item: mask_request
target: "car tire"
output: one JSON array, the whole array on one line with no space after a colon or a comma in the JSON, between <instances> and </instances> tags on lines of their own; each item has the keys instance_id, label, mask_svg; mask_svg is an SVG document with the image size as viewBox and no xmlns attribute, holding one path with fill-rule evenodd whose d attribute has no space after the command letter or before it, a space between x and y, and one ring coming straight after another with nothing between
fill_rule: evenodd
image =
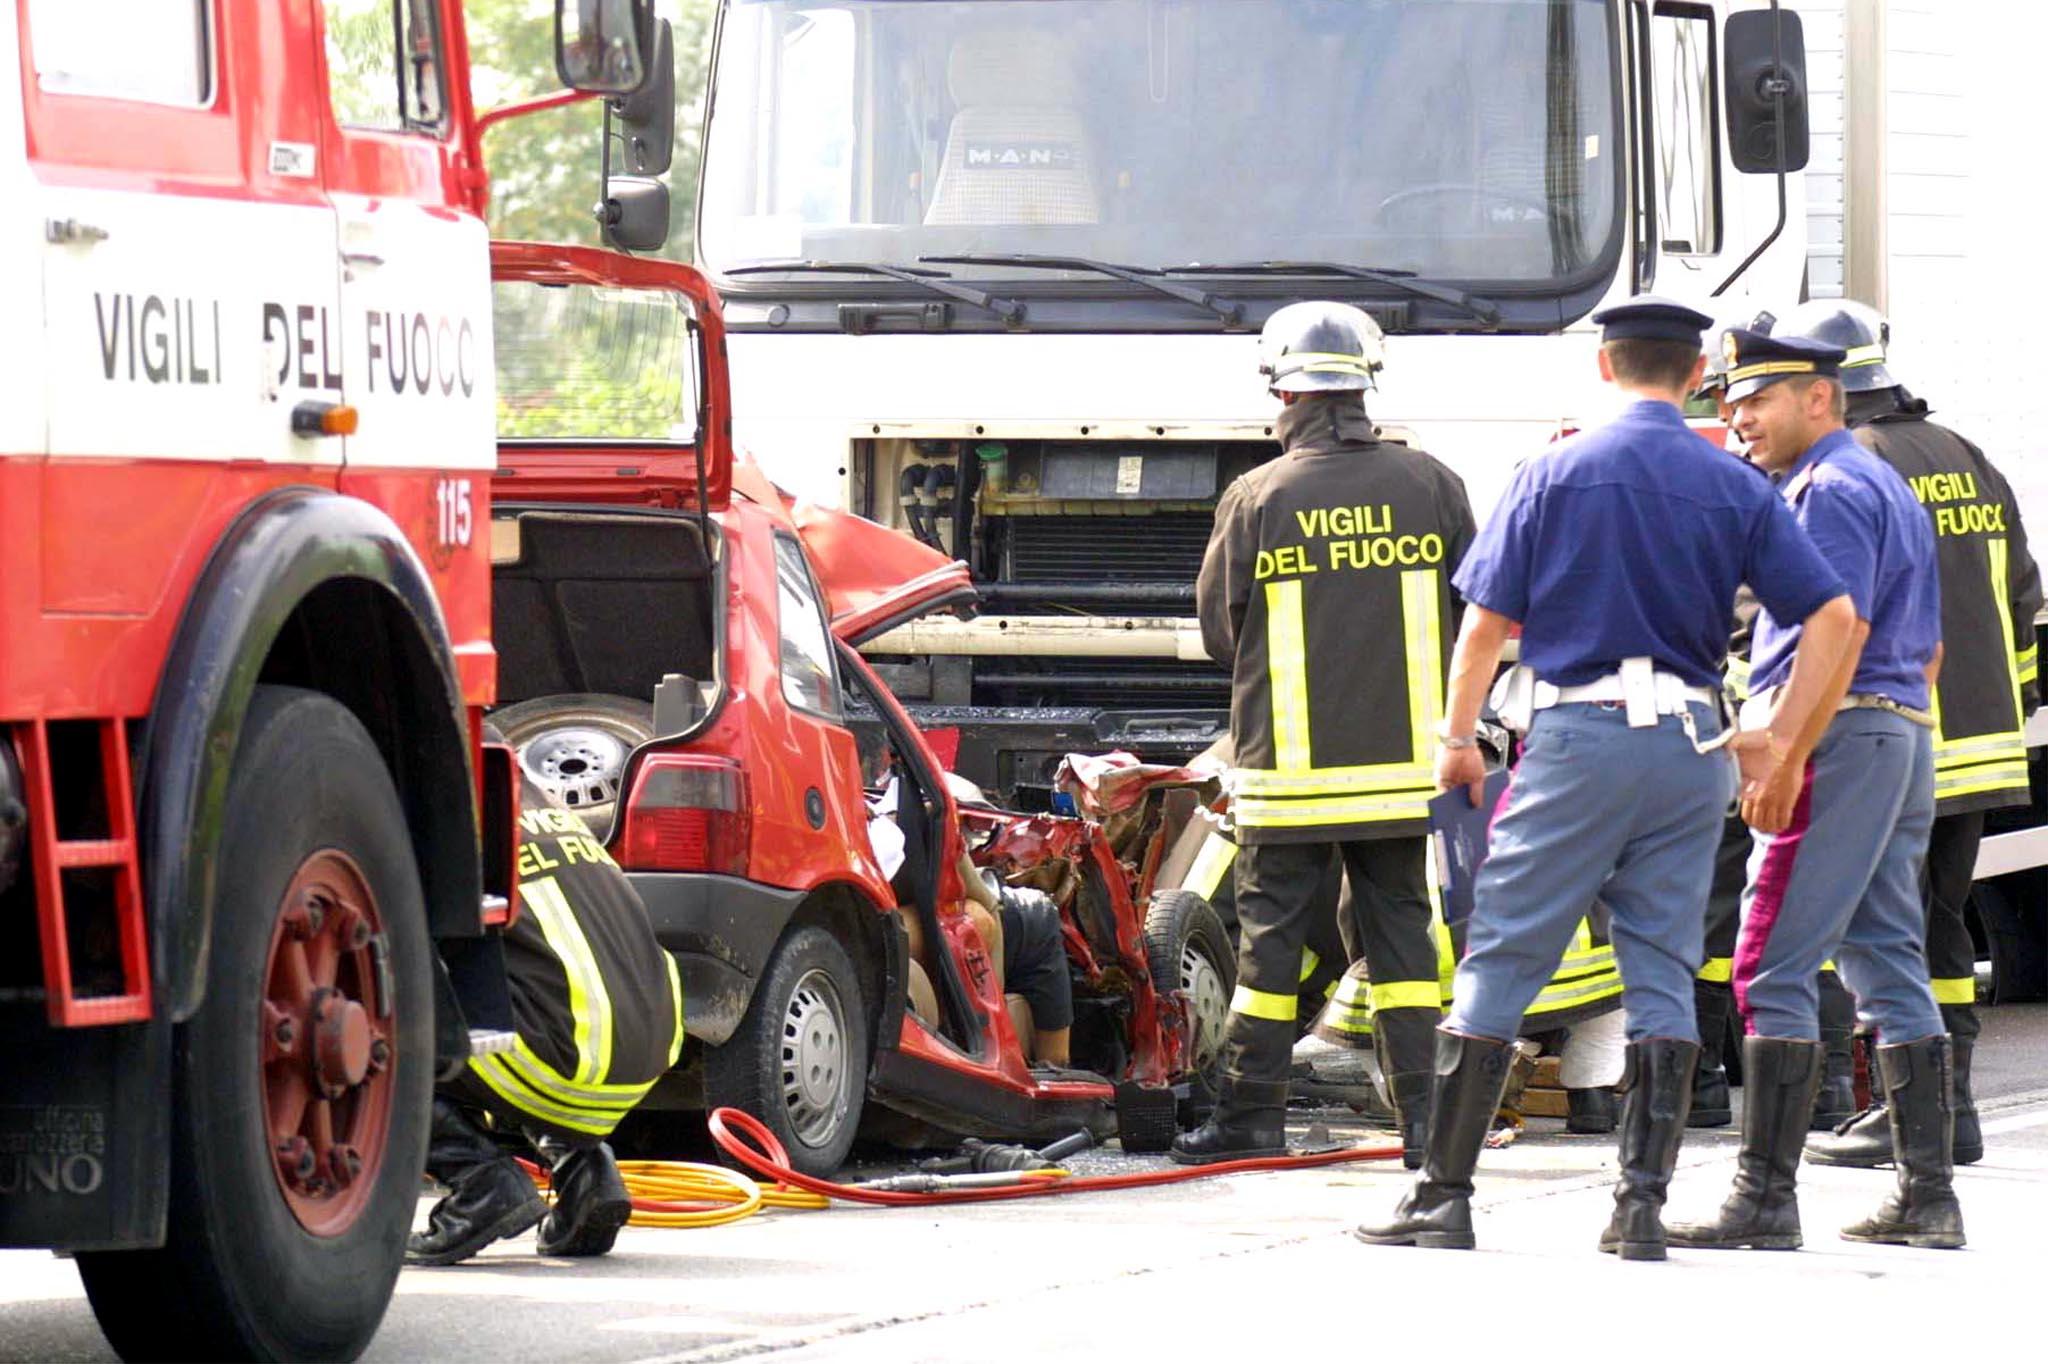
<instances>
[{"instance_id":1,"label":"car tire","mask_svg":"<svg viewBox=\"0 0 2048 1364\"><path fill-rule=\"evenodd\" d=\"M626 763L633 750L654 738L652 702L605 694L564 694L531 698L491 712L490 721L517 756L522 773L580 818L596 837L605 838L611 829Z\"/></svg>"},{"instance_id":2,"label":"car tire","mask_svg":"<svg viewBox=\"0 0 2048 1364\"><path fill-rule=\"evenodd\" d=\"M868 1008L855 965L840 942L824 928L809 924L792 930L776 948L738 1028L725 1043L706 1049L704 1083L707 1108L734 1107L764 1122L788 1152L790 1166L806 1174L827 1178L842 1165L855 1139L864 1106L869 1055Z\"/></svg>"},{"instance_id":3,"label":"car tire","mask_svg":"<svg viewBox=\"0 0 2048 1364\"><path fill-rule=\"evenodd\" d=\"M1156 894L1148 910L1143 930L1153 988L1162 994L1185 993L1194 1026L1187 1074L1211 1086L1220 1060L1231 998L1236 982L1236 958L1229 934L1215 908L1202 896L1190 890L1176 889Z\"/></svg>"},{"instance_id":4,"label":"car tire","mask_svg":"<svg viewBox=\"0 0 2048 1364\"><path fill-rule=\"evenodd\" d=\"M431 974L424 897L403 807L375 743L355 716L327 695L266 685L254 693L229 778L204 1001L175 1034L168 1237L160 1249L79 1254L78 1265L92 1309L111 1344L125 1359L353 1359L368 1345L387 1308L416 1206L426 1143L433 1064Z\"/></svg>"}]
</instances>

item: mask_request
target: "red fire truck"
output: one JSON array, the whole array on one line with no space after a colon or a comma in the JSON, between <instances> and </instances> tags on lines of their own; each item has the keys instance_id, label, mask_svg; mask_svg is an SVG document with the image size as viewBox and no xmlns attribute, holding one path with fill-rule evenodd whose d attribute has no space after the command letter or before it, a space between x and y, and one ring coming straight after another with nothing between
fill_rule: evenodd
<instances>
[{"instance_id":1,"label":"red fire truck","mask_svg":"<svg viewBox=\"0 0 2048 1364\"><path fill-rule=\"evenodd\" d=\"M491 922L508 913L511 772L507 754L479 752L480 712L494 697L488 534L495 405L484 177L457 1L18 0L0 29L0 501L0 1245L73 1251L98 1320L124 1356L348 1358L362 1350L386 1309L417 1195L432 1078L511 1026ZM649 85L650 6L563 1L556 65L576 90L621 94Z\"/></svg>"}]
</instances>

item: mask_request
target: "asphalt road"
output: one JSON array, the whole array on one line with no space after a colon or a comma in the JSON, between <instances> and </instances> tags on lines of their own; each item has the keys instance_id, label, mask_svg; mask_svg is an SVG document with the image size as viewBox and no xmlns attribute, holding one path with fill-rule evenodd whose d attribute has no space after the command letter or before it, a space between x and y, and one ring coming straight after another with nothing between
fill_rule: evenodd
<instances>
[{"instance_id":1,"label":"asphalt road","mask_svg":"<svg viewBox=\"0 0 2048 1364\"><path fill-rule=\"evenodd\" d=\"M1725 1361L1750 1349L1769 1359L1881 1341L1884 1358L2016 1346L2036 1353L2048 1318L2041 1226L2048 1222L2048 1005L1991 1010L1978 1055L1978 1091L1990 1153L1957 1176L1972 1244L1962 1253L1859 1246L1837 1240L1833 1229L1869 1211L1891 1174L1805 1167L1800 1194L1808 1247L1800 1253L1678 1251L1667 1265L1623 1265L1593 1250L1608 1208L1612 1139L1568 1137L1546 1120L1481 1163L1477 1254L1361 1247L1345 1230L1393 1203L1408 1177L1388 1163L1241 1176L1138 1192L1090 1194L991 1207L774 1213L700 1232L628 1229L611 1257L586 1263L540 1260L525 1237L458 1268L408 1271L369 1360L549 1361L922 1361L1048 1359L1063 1351L1092 1359L1257 1360L1341 1352L1450 1359L1574 1351ZM27 1252L0 1254L0 1360L109 1360L68 1262ZM1728 1131L1690 1133L1671 1201L1675 1217L1705 1214L1725 1192L1737 1139Z\"/></svg>"}]
</instances>

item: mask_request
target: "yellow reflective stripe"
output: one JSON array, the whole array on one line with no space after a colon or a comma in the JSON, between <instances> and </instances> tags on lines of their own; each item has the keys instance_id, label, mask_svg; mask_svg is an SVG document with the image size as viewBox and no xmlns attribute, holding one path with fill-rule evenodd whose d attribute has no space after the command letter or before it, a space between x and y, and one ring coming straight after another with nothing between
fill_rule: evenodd
<instances>
[{"instance_id":1,"label":"yellow reflective stripe","mask_svg":"<svg viewBox=\"0 0 2048 1364\"><path fill-rule=\"evenodd\" d=\"M1323 989L1323 997L1327 1002L1334 997L1342 978L1332 979Z\"/></svg>"},{"instance_id":2,"label":"yellow reflective stripe","mask_svg":"<svg viewBox=\"0 0 2048 1364\"><path fill-rule=\"evenodd\" d=\"M1975 980L1971 977L1956 978L1936 978L1931 980L1932 991L1938 1004L1949 1005L1969 1005L1975 1002Z\"/></svg>"},{"instance_id":3,"label":"yellow reflective stripe","mask_svg":"<svg viewBox=\"0 0 2048 1364\"><path fill-rule=\"evenodd\" d=\"M1879 343L1848 348L1844 360L1840 362L1839 368L1861 367L1885 363L1885 353L1883 347Z\"/></svg>"},{"instance_id":4,"label":"yellow reflective stripe","mask_svg":"<svg viewBox=\"0 0 2048 1364\"><path fill-rule=\"evenodd\" d=\"M685 1025L684 1018L683 995L678 963L674 955L664 951L665 962L669 979L671 997L674 1010L675 1032L666 1058L666 1068L673 1068L679 1056L684 1040Z\"/></svg>"},{"instance_id":5,"label":"yellow reflective stripe","mask_svg":"<svg viewBox=\"0 0 2048 1364\"><path fill-rule=\"evenodd\" d=\"M1775 374L1818 373L1816 365L1813 361L1775 361L1752 364L1731 369L1725 379L1731 384L1753 377Z\"/></svg>"},{"instance_id":6,"label":"yellow reflective stripe","mask_svg":"<svg viewBox=\"0 0 2048 1364\"><path fill-rule=\"evenodd\" d=\"M1368 1037L1374 1031L1371 1011L1343 1008L1333 1005L1324 1010L1318 1022L1323 1026L1337 1031Z\"/></svg>"},{"instance_id":7,"label":"yellow reflective stripe","mask_svg":"<svg viewBox=\"0 0 2048 1364\"><path fill-rule=\"evenodd\" d=\"M1370 378L1371 370L1361 356L1337 353L1295 351L1281 356L1274 364L1275 378L1296 372L1322 373L1327 372L1348 373Z\"/></svg>"},{"instance_id":8,"label":"yellow reflective stripe","mask_svg":"<svg viewBox=\"0 0 2048 1364\"><path fill-rule=\"evenodd\" d=\"M1427 799L1435 793L1431 791L1399 796L1338 798L1309 802L1284 802L1238 799L1234 809L1236 821L1242 827L1282 828L1427 818Z\"/></svg>"},{"instance_id":9,"label":"yellow reflective stripe","mask_svg":"<svg viewBox=\"0 0 2048 1364\"><path fill-rule=\"evenodd\" d=\"M2010 610L1997 610L2003 642L2003 656L2012 661L2007 669L2014 717L2024 723L2025 713L2021 698L2021 681L2015 647L2014 629ZM1990 562L1990 575L1994 602L2006 602L2008 578L2008 545L2005 537L1991 537L1986 541Z\"/></svg>"},{"instance_id":10,"label":"yellow reflective stripe","mask_svg":"<svg viewBox=\"0 0 2048 1364\"><path fill-rule=\"evenodd\" d=\"M1304 947L1302 954L1299 977L1299 982L1306 982L1315 972L1321 963L1320 955L1311 947Z\"/></svg>"},{"instance_id":11,"label":"yellow reflective stripe","mask_svg":"<svg viewBox=\"0 0 2048 1364\"><path fill-rule=\"evenodd\" d=\"M1838 969L1833 959L1828 959L1821 964L1820 971L1827 973L1838 973Z\"/></svg>"},{"instance_id":12,"label":"yellow reflective stripe","mask_svg":"<svg viewBox=\"0 0 2048 1364\"><path fill-rule=\"evenodd\" d=\"M506 1068L536 1092L567 1107L621 1115L635 1107L651 1086L652 1081L630 1085L584 1086L559 1075L521 1039L516 1039L513 1052L501 1054Z\"/></svg>"},{"instance_id":13,"label":"yellow reflective stripe","mask_svg":"<svg viewBox=\"0 0 2048 1364\"><path fill-rule=\"evenodd\" d=\"M1298 995L1291 993L1283 994L1256 990L1240 983L1236 988L1231 1001L1231 1011L1245 1016L1272 1021L1293 1021L1298 1017Z\"/></svg>"},{"instance_id":14,"label":"yellow reflective stripe","mask_svg":"<svg viewBox=\"0 0 2048 1364\"><path fill-rule=\"evenodd\" d=\"M1617 974L1604 976L1597 980L1564 986L1551 986L1542 991L1527 1012L1532 1013L1543 1013L1621 993L1624 985Z\"/></svg>"},{"instance_id":15,"label":"yellow reflective stripe","mask_svg":"<svg viewBox=\"0 0 2048 1364\"><path fill-rule=\"evenodd\" d=\"M596 960L555 877L547 876L521 883L519 890L524 907L535 916L551 949L564 965L577 1055L576 1083L597 1083L609 1070L612 1044L610 1003Z\"/></svg>"},{"instance_id":16,"label":"yellow reflective stripe","mask_svg":"<svg viewBox=\"0 0 2048 1364\"><path fill-rule=\"evenodd\" d=\"M1381 984L1375 982L1370 988L1371 1003L1375 1011L1402 1008L1437 1008L1439 1003L1438 988L1436 981L1398 981Z\"/></svg>"},{"instance_id":17,"label":"yellow reflective stripe","mask_svg":"<svg viewBox=\"0 0 2048 1364\"><path fill-rule=\"evenodd\" d=\"M2024 755L2024 733L2018 730L1991 734L1968 736L1951 740L1937 740L1934 746L1937 770L1945 766L1959 766L1986 756L2009 756L2016 753Z\"/></svg>"},{"instance_id":18,"label":"yellow reflective stripe","mask_svg":"<svg viewBox=\"0 0 2048 1364\"><path fill-rule=\"evenodd\" d=\"M514 1108L565 1129L601 1136L608 1135L616 1125L616 1116L575 1110L552 1103L531 1090L505 1065L502 1053L471 1058L468 1063L470 1071Z\"/></svg>"},{"instance_id":19,"label":"yellow reflective stripe","mask_svg":"<svg viewBox=\"0 0 2048 1364\"><path fill-rule=\"evenodd\" d=\"M1732 957L1709 958L1697 973L1696 979L1708 983L1730 983L1732 979Z\"/></svg>"},{"instance_id":20,"label":"yellow reflective stripe","mask_svg":"<svg viewBox=\"0 0 2048 1364\"><path fill-rule=\"evenodd\" d=\"M2014 664L2018 680L2022 683L2037 681L2038 675L2038 646L2031 646L2014 654Z\"/></svg>"},{"instance_id":21,"label":"yellow reflective stripe","mask_svg":"<svg viewBox=\"0 0 2048 1364\"><path fill-rule=\"evenodd\" d=\"M1188 873L1184 888L1212 901L1235 860L1238 850L1236 844L1219 833L1211 832L1206 836Z\"/></svg>"},{"instance_id":22,"label":"yellow reflective stripe","mask_svg":"<svg viewBox=\"0 0 2048 1364\"><path fill-rule=\"evenodd\" d=\"M1285 771L1302 771L1311 767L1308 684L1302 584L1298 581L1268 583L1266 587L1267 640L1276 768Z\"/></svg>"},{"instance_id":23,"label":"yellow reflective stripe","mask_svg":"<svg viewBox=\"0 0 2048 1364\"><path fill-rule=\"evenodd\" d=\"M1233 770L1231 784L1232 795L1258 797L1300 797L1359 794L1374 791L1434 788L1434 766L1420 762L1402 762L1377 765L1322 768L1289 772L1247 768Z\"/></svg>"},{"instance_id":24,"label":"yellow reflective stripe","mask_svg":"<svg viewBox=\"0 0 2048 1364\"><path fill-rule=\"evenodd\" d=\"M1435 734L1443 707L1441 628L1437 569L1405 570L1401 574L1402 605L1412 757L1418 766L1434 756Z\"/></svg>"},{"instance_id":25,"label":"yellow reflective stripe","mask_svg":"<svg viewBox=\"0 0 2048 1364\"><path fill-rule=\"evenodd\" d=\"M2014 787L2025 788L2029 785L2030 774L2026 762L2016 762L1991 764L1938 775L1934 784L1937 797L1971 794Z\"/></svg>"},{"instance_id":26,"label":"yellow reflective stripe","mask_svg":"<svg viewBox=\"0 0 2048 1364\"><path fill-rule=\"evenodd\" d=\"M1370 1008L1372 1000L1370 983L1360 972L1348 971L1340 980L1334 999L1339 1006L1353 1008Z\"/></svg>"}]
</instances>

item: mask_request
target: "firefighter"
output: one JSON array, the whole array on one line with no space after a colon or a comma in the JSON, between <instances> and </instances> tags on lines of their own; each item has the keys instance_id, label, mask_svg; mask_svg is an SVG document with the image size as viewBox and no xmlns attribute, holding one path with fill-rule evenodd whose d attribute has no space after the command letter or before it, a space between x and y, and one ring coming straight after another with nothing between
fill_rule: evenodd
<instances>
[{"instance_id":1,"label":"firefighter","mask_svg":"<svg viewBox=\"0 0 2048 1364\"><path fill-rule=\"evenodd\" d=\"M1983 1157L1981 1129L1970 1090L1971 1061L1979 1024L1975 1009L1974 946L1964 914L1987 810L2030 803L2024 728L2028 713L2039 704L2034 617L2042 604L2041 584L2010 485L1974 444L1928 419L1929 405L1906 391L1887 368L1888 323L1872 309L1854 302L1816 301L1793 312L1778 330L1840 346L1849 354L1841 370L1849 425L1857 440L1903 476L1933 520L1940 581L1943 661L1933 700L1936 809L1921 883L1931 984L1951 1044L1954 1090L1954 1162L1970 1165ZM1816 1163L1876 1167L1893 1158L1888 1115L1880 1099L1835 1135L1809 1140L1805 1155Z\"/></svg>"},{"instance_id":2,"label":"firefighter","mask_svg":"<svg viewBox=\"0 0 2048 1364\"><path fill-rule=\"evenodd\" d=\"M644 905L610 856L577 817L528 780L523 783L517 866L521 912L502 938L517 1042L510 1052L470 1057L462 1074L436 1092L426 1170L450 1191L430 1210L427 1229L409 1238L407 1260L420 1265L450 1265L540 1222L537 1250L552 1257L606 1254L631 1212L629 1196L605 1138L675 1062L682 1042L682 995L675 962L656 940ZM492 1126L524 1132L551 1166L552 1209L507 1150L486 1130Z\"/></svg>"},{"instance_id":3,"label":"firefighter","mask_svg":"<svg viewBox=\"0 0 2048 1364\"><path fill-rule=\"evenodd\" d=\"M1209 655L1233 669L1231 815L1240 849L1233 869L1240 936L1238 975L1223 1052L1218 1107L1205 1125L1175 1141L1172 1158L1187 1165L1283 1151L1289 1058L1297 1030L1300 968L1316 891L1334 846L1341 849L1374 982L1371 995L1387 1044L1405 1148L1419 1158L1438 985L1425 873L1426 801L1432 793L1429 760L1441 704L1452 605L1450 578L1473 535L1474 523L1462 482L1431 455L1378 438L1363 398L1381 364L1383 337L1368 315L1346 305L1306 301L1276 310L1260 335L1261 369L1283 406L1277 423L1282 455L1233 482L1221 498L1197 585L1199 615Z\"/></svg>"},{"instance_id":4,"label":"firefighter","mask_svg":"<svg viewBox=\"0 0 2048 1364\"><path fill-rule=\"evenodd\" d=\"M1733 786L1724 744L1740 756L1745 793L1762 789L1815 708L1855 626L1849 598L1768 483L1690 431L1679 409L1705 369L1699 338L1712 319L1667 300L1644 296L1601 312L1600 374L1636 400L1608 425L1558 443L1523 464L1456 577L1468 607L1452 664L1448 713L1436 765L1437 785L1479 798L1486 773L1471 740L1509 628L1521 624L1521 661L1496 691L1496 710L1527 738L1479 875L1451 1011L1439 1035L1423 1177L1385 1221L1356 1229L1367 1244L1471 1248L1472 1173L1510 1067L1516 1028L1595 898L1608 905L1624 984L1628 1039L1615 1212L1598 1245L1629 1260L1665 1257L1661 1209L1683 1134L1696 1050L1691 984L1702 958L1702 927L1714 848ZM1799 670L1771 726L1728 742L1717 695L1735 590L1745 581L1783 618L1809 623Z\"/></svg>"},{"instance_id":5,"label":"firefighter","mask_svg":"<svg viewBox=\"0 0 2048 1364\"><path fill-rule=\"evenodd\" d=\"M1794 1249L1801 1244L1795 1177L1821 1066L1814 974L1831 954L1881 1042L1877 1055L1889 1103L1899 1190L1872 1217L1842 1230L1846 1240L1953 1248L1965 1243L1961 1215L1952 1187L1949 1042L1927 976L1918 878L1936 800L1930 693L1942 658L1933 528L1899 474L1861 448L1843 426L1842 349L1799 336L1767 336L1738 328L1725 337L1738 430L1826 559L1849 585L1859 622L1848 658L1834 672L1821 710L1797 732L1783 767L1762 790L1744 795L1743 814L1756 832L1732 973L1736 1002L1745 1019L1743 1138L1733 1190L1713 1220L1670 1228L1673 1245ZM1753 577L1763 604L1754 635L1749 712L1765 712L1786 679L1802 634Z\"/></svg>"}]
</instances>

